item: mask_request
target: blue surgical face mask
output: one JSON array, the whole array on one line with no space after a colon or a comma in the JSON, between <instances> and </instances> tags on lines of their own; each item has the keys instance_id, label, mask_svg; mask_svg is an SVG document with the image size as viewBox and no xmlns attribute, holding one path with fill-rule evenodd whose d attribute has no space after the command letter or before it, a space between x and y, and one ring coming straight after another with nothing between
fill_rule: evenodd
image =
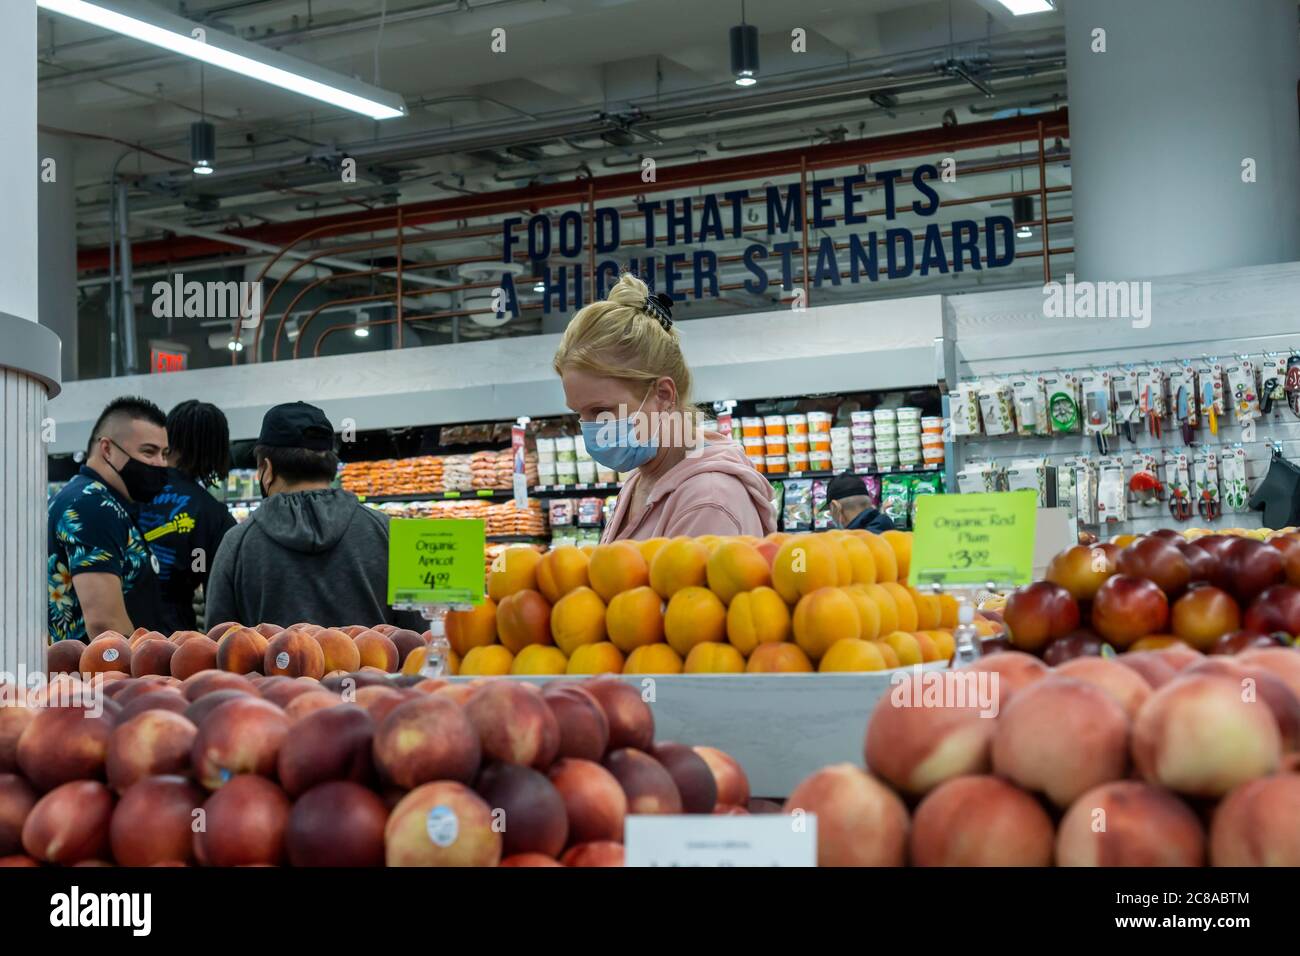
<instances>
[{"instance_id":1,"label":"blue surgical face mask","mask_svg":"<svg viewBox=\"0 0 1300 956\"><path fill-rule=\"evenodd\" d=\"M587 452L594 461L616 472L627 472L646 464L657 455L659 448L655 435L642 443L637 437L633 421L640 412L649 396L649 391L636 412L627 418L579 422Z\"/></svg>"}]
</instances>

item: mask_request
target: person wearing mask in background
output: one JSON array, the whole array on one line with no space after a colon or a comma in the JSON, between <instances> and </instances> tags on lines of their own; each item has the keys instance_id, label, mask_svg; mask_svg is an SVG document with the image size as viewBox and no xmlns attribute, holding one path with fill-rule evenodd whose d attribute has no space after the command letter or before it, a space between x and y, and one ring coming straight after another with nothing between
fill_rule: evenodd
<instances>
[{"instance_id":1,"label":"person wearing mask in background","mask_svg":"<svg viewBox=\"0 0 1300 956\"><path fill-rule=\"evenodd\" d=\"M671 298L663 293L652 297L642 280L624 273L605 299L582 308L567 326L552 365L562 381L567 405L579 415L586 450L595 461L618 472L633 472L618 495L617 505L601 541L710 534L762 536L776 529L771 485L753 468L740 445L716 433L700 431L690 401L691 378L671 316Z\"/></svg>"},{"instance_id":2,"label":"person wearing mask in background","mask_svg":"<svg viewBox=\"0 0 1300 956\"><path fill-rule=\"evenodd\" d=\"M167 416L166 427L169 443L167 485L151 502L141 507L140 526L160 565L159 577L165 633L196 629L197 621L193 606L195 591L207 581L209 569L223 536L237 524L227 508L206 489L225 479L230 469L230 449L227 419L217 406L191 399L175 406Z\"/></svg>"},{"instance_id":3,"label":"person wearing mask in background","mask_svg":"<svg viewBox=\"0 0 1300 956\"><path fill-rule=\"evenodd\" d=\"M826 490L826 500L835 528L850 530L864 530L879 533L895 528L892 519L874 506L862 478L854 474L846 473L835 476L828 484Z\"/></svg>"},{"instance_id":4,"label":"person wearing mask in background","mask_svg":"<svg viewBox=\"0 0 1300 956\"><path fill-rule=\"evenodd\" d=\"M140 503L151 501L165 485L168 441L162 410L143 398L121 397L108 404L92 428L85 464L48 504L48 626L50 641L69 640L89 641L108 630L129 637L138 626L153 630L164 627L157 576L159 566L137 522Z\"/></svg>"},{"instance_id":5,"label":"person wearing mask in background","mask_svg":"<svg viewBox=\"0 0 1300 956\"><path fill-rule=\"evenodd\" d=\"M332 425L320 409L300 401L274 406L265 415L254 451L258 481L265 499L247 520L224 535L212 564L206 595L206 618L211 622L269 623L285 626L302 621L331 625L394 623L423 630L423 623L415 614L395 612L387 603L388 516L361 504L352 493L330 487L338 468Z\"/></svg>"}]
</instances>

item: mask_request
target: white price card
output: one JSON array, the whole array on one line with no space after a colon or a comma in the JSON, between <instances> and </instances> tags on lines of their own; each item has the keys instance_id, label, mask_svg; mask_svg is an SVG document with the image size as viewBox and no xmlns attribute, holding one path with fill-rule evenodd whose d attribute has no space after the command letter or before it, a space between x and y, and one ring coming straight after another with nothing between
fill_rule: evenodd
<instances>
[{"instance_id":1,"label":"white price card","mask_svg":"<svg viewBox=\"0 0 1300 956\"><path fill-rule=\"evenodd\" d=\"M816 865L817 831L816 815L763 814L746 816L708 815L629 815L625 823L625 867L695 866L772 867L812 867Z\"/></svg>"}]
</instances>

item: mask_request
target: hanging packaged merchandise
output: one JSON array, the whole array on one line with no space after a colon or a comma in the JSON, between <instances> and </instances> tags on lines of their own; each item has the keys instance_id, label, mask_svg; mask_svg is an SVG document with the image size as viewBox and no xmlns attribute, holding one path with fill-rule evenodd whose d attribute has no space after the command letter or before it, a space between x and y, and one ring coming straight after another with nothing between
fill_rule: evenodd
<instances>
[{"instance_id":1,"label":"hanging packaged merchandise","mask_svg":"<svg viewBox=\"0 0 1300 956\"><path fill-rule=\"evenodd\" d=\"M1108 372L1090 369L1079 373L1079 388L1083 401L1083 423L1084 433L1094 437L1099 454L1106 455L1108 451L1108 438L1114 434L1110 376Z\"/></svg>"},{"instance_id":2,"label":"hanging packaged merchandise","mask_svg":"<svg viewBox=\"0 0 1300 956\"><path fill-rule=\"evenodd\" d=\"M773 516L779 527L782 525L784 513L784 486L785 482L781 480L769 482L773 490L772 500Z\"/></svg>"},{"instance_id":3,"label":"hanging packaged merchandise","mask_svg":"<svg viewBox=\"0 0 1300 956\"><path fill-rule=\"evenodd\" d=\"M1174 452L1165 450L1165 482L1168 495L1169 510L1175 520L1184 522L1190 520L1195 510L1192 494L1192 481L1189 457L1186 452Z\"/></svg>"},{"instance_id":4,"label":"hanging packaged merchandise","mask_svg":"<svg viewBox=\"0 0 1300 956\"><path fill-rule=\"evenodd\" d=\"M1195 373L1189 362L1170 367L1166 372L1170 405L1170 414L1184 444L1190 446L1194 440L1194 433L1197 423L1197 391Z\"/></svg>"},{"instance_id":5,"label":"hanging packaged merchandise","mask_svg":"<svg viewBox=\"0 0 1300 956\"><path fill-rule=\"evenodd\" d=\"M1162 437L1163 420L1167 412L1167 405L1165 395L1165 377L1163 369L1156 367L1148 367L1138 372L1138 398L1140 415L1144 419L1147 433L1158 439Z\"/></svg>"},{"instance_id":6,"label":"hanging packaged merchandise","mask_svg":"<svg viewBox=\"0 0 1300 956\"><path fill-rule=\"evenodd\" d=\"M980 405L978 388L975 383L962 383L949 394L950 404L950 415L952 422L953 434L959 436L972 436L981 434L980 419Z\"/></svg>"},{"instance_id":7,"label":"hanging packaged merchandise","mask_svg":"<svg viewBox=\"0 0 1300 956\"><path fill-rule=\"evenodd\" d=\"M1261 387L1260 391L1262 415L1279 414L1286 403L1286 393L1285 388L1288 357L1284 353L1266 353L1260 366Z\"/></svg>"},{"instance_id":8,"label":"hanging packaged merchandise","mask_svg":"<svg viewBox=\"0 0 1300 956\"><path fill-rule=\"evenodd\" d=\"M1284 391L1286 399L1294 414L1300 418L1300 355L1293 354L1287 358L1287 368L1284 381Z\"/></svg>"},{"instance_id":9,"label":"hanging packaged merchandise","mask_svg":"<svg viewBox=\"0 0 1300 956\"><path fill-rule=\"evenodd\" d=\"M1131 473L1128 486L1134 502L1139 506L1145 508L1158 507L1163 497L1164 487L1158 476L1159 463L1153 455L1141 452L1132 456L1130 460Z\"/></svg>"},{"instance_id":10,"label":"hanging packaged merchandise","mask_svg":"<svg viewBox=\"0 0 1300 956\"><path fill-rule=\"evenodd\" d=\"M1235 420L1242 424L1252 421L1259 417L1260 411L1259 391L1256 379L1254 363L1247 359L1241 359L1227 366L1226 371L1228 394L1232 403Z\"/></svg>"},{"instance_id":11,"label":"hanging packaged merchandise","mask_svg":"<svg viewBox=\"0 0 1300 956\"><path fill-rule=\"evenodd\" d=\"M1244 512L1248 510L1250 495L1246 469L1246 451L1241 445L1236 445L1221 451L1219 461L1223 511Z\"/></svg>"},{"instance_id":12,"label":"hanging packaged merchandise","mask_svg":"<svg viewBox=\"0 0 1300 956\"><path fill-rule=\"evenodd\" d=\"M1225 413L1225 401L1222 365L1213 360L1206 360L1196 365L1195 370L1198 389L1198 405L1199 417L1208 427L1212 435L1217 435L1219 422Z\"/></svg>"},{"instance_id":13,"label":"hanging packaged merchandise","mask_svg":"<svg viewBox=\"0 0 1300 956\"><path fill-rule=\"evenodd\" d=\"M1063 466L1055 467L1057 485L1058 505L1065 508L1069 516L1073 519L1077 519L1077 508L1075 484L1075 468Z\"/></svg>"},{"instance_id":14,"label":"hanging packaged merchandise","mask_svg":"<svg viewBox=\"0 0 1300 956\"><path fill-rule=\"evenodd\" d=\"M1130 442L1136 442L1137 431L1141 428L1137 383L1137 371L1132 369L1126 369L1112 373L1112 381L1114 397L1114 418L1118 428Z\"/></svg>"},{"instance_id":15,"label":"hanging packaged merchandise","mask_svg":"<svg viewBox=\"0 0 1300 956\"><path fill-rule=\"evenodd\" d=\"M1014 376L1010 382L1013 395L1013 402L1018 434L1022 436L1048 435L1050 426L1048 421L1046 397L1043 391L1042 378L1032 375Z\"/></svg>"},{"instance_id":16,"label":"hanging packaged merchandise","mask_svg":"<svg viewBox=\"0 0 1300 956\"><path fill-rule=\"evenodd\" d=\"M1052 434L1075 434L1080 432L1082 427L1080 418L1078 384L1076 378L1069 372L1051 372L1043 375L1044 390L1047 396L1047 406Z\"/></svg>"},{"instance_id":17,"label":"hanging packaged merchandise","mask_svg":"<svg viewBox=\"0 0 1300 956\"><path fill-rule=\"evenodd\" d=\"M812 480L788 480L784 482L783 521L783 531L811 531L813 518L812 487Z\"/></svg>"},{"instance_id":18,"label":"hanging packaged merchandise","mask_svg":"<svg viewBox=\"0 0 1300 956\"><path fill-rule=\"evenodd\" d=\"M1102 458L1098 463L1097 494L1097 509L1098 523L1114 523L1128 520L1127 495L1127 486L1123 462L1119 458Z\"/></svg>"},{"instance_id":19,"label":"hanging packaged merchandise","mask_svg":"<svg viewBox=\"0 0 1300 956\"><path fill-rule=\"evenodd\" d=\"M980 383L979 400L984 433L990 436L996 436L1010 434L1016 430L1013 409L1012 391L1010 386L1000 381L986 381Z\"/></svg>"},{"instance_id":20,"label":"hanging packaged merchandise","mask_svg":"<svg viewBox=\"0 0 1300 956\"><path fill-rule=\"evenodd\" d=\"M1055 478L1055 469L1051 468L1048 458L1013 459L1006 468L1006 491L1030 490L1036 492L1038 507L1049 507L1056 497Z\"/></svg>"},{"instance_id":21,"label":"hanging packaged merchandise","mask_svg":"<svg viewBox=\"0 0 1300 956\"><path fill-rule=\"evenodd\" d=\"M909 511L909 526L915 526L915 518L918 499L927 495L943 493L943 482L941 474L911 476L911 501Z\"/></svg>"},{"instance_id":22,"label":"hanging packaged merchandise","mask_svg":"<svg viewBox=\"0 0 1300 956\"><path fill-rule=\"evenodd\" d=\"M1219 480L1218 457L1216 453L1203 451L1195 454L1192 460L1192 495L1198 514L1207 521L1215 521L1221 515L1221 500Z\"/></svg>"},{"instance_id":23,"label":"hanging packaged merchandise","mask_svg":"<svg viewBox=\"0 0 1300 956\"><path fill-rule=\"evenodd\" d=\"M1097 474L1096 463L1086 455L1066 459L1058 470L1058 477L1061 472L1070 472L1071 478L1068 484L1073 488L1072 515L1080 525L1094 526L1098 525L1097 500ZM1062 496L1063 501L1069 501Z\"/></svg>"},{"instance_id":24,"label":"hanging packaged merchandise","mask_svg":"<svg viewBox=\"0 0 1300 956\"><path fill-rule=\"evenodd\" d=\"M976 493L990 493L1004 490L1001 481L1002 469L995 464L990 462L969 462L957 475L958 492L967 494ZM882 502L884 494L884 487L882 482Z\"/></svg>"}]
</instances>

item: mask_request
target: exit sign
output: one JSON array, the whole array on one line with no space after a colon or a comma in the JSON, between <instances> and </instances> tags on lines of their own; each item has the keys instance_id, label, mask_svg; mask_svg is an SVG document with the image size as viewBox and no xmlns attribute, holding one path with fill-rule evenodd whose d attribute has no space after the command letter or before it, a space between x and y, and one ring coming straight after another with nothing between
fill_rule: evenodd
<instances>
[{"instance_id":1,"label":"exit sign","mask_svg":"<svg viewBox=\"0 0 1300 956\"><path fill-rule=\"evenodd\" d=\"M182 371L187 368L188 353L183 351L171 351L155 348L151 352L151 373L164 373Z\"/></svg>"}]
</instances>

